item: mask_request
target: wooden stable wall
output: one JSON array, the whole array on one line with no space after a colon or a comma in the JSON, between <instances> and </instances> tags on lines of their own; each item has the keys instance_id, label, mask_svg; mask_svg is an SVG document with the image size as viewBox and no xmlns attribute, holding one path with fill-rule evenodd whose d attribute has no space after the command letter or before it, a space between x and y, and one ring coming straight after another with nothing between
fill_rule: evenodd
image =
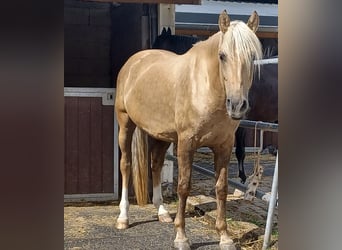
<instances>
[{"instance_id":1,"label":"wooden stable wall","mask_svg":"<svg viewBox=\"0 0 342 250\"><path fill-rule=\"evenodd\" d=\"M157 4L144 4L120 3L112 7L112 26L111 31L112 35L111 48L111 53L113 57L112 62L112 69L113 87L116 88L116 79L119 71L128 58L135 53L141 50L150 48L157 35L158 22L157 18Z\"/></svg>"},{"instance_id":2,"label":"wooden stable wall","mask_svg":"<svg viewBox=\"0 0 342 250\"><path fill-rule=\"evenodd\" d=\"M71 96L66 93L64 110L65 114L65 164L64 168L65 182L64 181L65 194L90 194L113 193L119 191L114 189L114 179L117 179L118 172L114 172L115 167L114 160L114 114L113 105L103 105L103 97ZM113 100L112 96L108 97Z\"/></svg>"},{"instance_id":3,"label":"wooden stable wall","mask_svg":"<svg viewBox=\"0 0 342 250\"><path fill-rule=\"evenodd\" d=\"M129 3L110 3L88 2L77 0L66 0L64 5L65 57L65 87L99 87L110 88L115 87L116 78L119 71L122 66L129 57L139 50L149 48L157 35L157 4Z\"/></svg>"},{"instance_id":4,"label":"wooden stable wall","mask_svg":"<svg viewBox=\"0 0 342 250\"><path fill-rule=\"evenodd\" d=\"M64 26L65 74L64 79L66 87L112 87L111 64L111 4L107 3L97 3L85 2L77 0L64 0Z\"/></svg>"},{"instance_id":5,"label":"wooden stable wall","mask_svg":"<svg viewBox=\"0 0 342 250\"><path fill-rule=\"evenodd\" d=\"M65 85L65 180L64 184L65 190L65 201L94 200L109 200L118 199L120 184L118 159L117 126L114 117L113 102L115 95L113 95L117 73L129 56L144 48L148 48L157 34L158 23L157 4L129 3L111 3L88 2L81 0L64 0L64 13ZM110 91L110 94L103 91Z\"/></svg>"}]
</instances>

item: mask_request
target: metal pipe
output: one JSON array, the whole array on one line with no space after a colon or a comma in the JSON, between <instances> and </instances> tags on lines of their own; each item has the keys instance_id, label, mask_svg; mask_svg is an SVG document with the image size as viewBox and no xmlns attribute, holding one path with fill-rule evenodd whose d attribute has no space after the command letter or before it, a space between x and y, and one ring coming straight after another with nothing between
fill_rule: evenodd
<instances>
[{"instance_id":1,"label":"metal pipe","mask_svg":"<svg viewBox=\"0 0 342 250\"><path fill-rule=\"evenodd\" d=\"M264 129L260 130L260 135L259 150L259 154L262 152L263 148L263 140L264 130L262 130Z\"/></svg>"},{"instance_id":2,"label":"metal pipe","mask_svg":"<svg viewBox=\"0 0 342 250\"><path fill-rule=\"evenodd\" d=\"M194 169L195 170L200 173L206 176L215 178L215 174L214 171L211 170L201 166L194 163L192 165ZM231 186L240 190L245 193L248 187L245 185L228 178L228 182ZM258 190L256 190L255 197L256 197L262 200L263 198L266 194L265 192ZM175 164L177 164L177 159L175 156L168 154L166 154L166 159L174 161Z\"/></svg>"},{"instance_id":3,"label":"metal pipe","mask_svg":"<svg viewBox=\"0 0 342 250\"><path fill-rule=\"evenodd\" d=\"M272 226L274 211L276 205L278 190L278 152L277 154L276 161L273 179L272 184L271 198L270 199L267 217L265 232L263 246L262 250L266 250L269 247L271 234L272 230Z\"/></svg>"},{"instance_id":4,"label":"metal pipe","mask_svg":"<svg viewBox=\"0 0 342 250\"><path fill-rule=\"evenodd\" d=\"M175 24L175 28L179 30L181 29L188 30L207 30L211 31L216 32L219 30L218 24L202 23L189 23L176 21ZM260 25L258 29L259 32L278 32L278 26L264 25Z\"/></svg>"},{"instance_id":5,"label":"metal pipe","mask_svg":"<svg viewBox=\"0 0 342 250\"><path fill-rule=\"evenodd\" d=\"M255 129L261 129L265 131L278 132L278 124L274 123L271 123L259 121L241 120L239 126L241 127Z\"/></svg>"}]
</instances>

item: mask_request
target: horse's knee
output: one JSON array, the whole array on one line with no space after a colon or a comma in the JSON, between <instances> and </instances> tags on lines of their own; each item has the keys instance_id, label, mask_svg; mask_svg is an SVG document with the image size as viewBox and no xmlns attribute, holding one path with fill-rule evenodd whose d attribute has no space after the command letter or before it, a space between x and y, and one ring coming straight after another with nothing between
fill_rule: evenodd
<instances>
[{"instance_id":1,"label":"horse's knee","mask_svg":"<svg viewBox=\"0 0 342 250\"><path fill-rule=\"evenodd\" d=\"M120 170L122 174L126 174L128 175L130 174L131 166L132 165L128 164L125 160L125 162L121 162L120 165Z\"/></svg>"},{"instance_id":2,"label":"horse's knee","mask_svg":"<svg viewBox=\"0 0 342 250\"><path fill-rule=\"evenodd\" d=\"M174 219L174 224L176 228L183 227L185 226L185 221L180 220L179 216L176 216L175 221Z\"/></svg>"},{"instance_id":3,"label":"horse's knee","mask_svg":"<svg viewBox=\"0 0 342 250\"><path fill-rule=\"evenodd\" d=\"M190 183L186 182L181 182L178 184L178 188L177 191L179 196L183 197L187 197L189 195L190 189Z\"/></svg>"},{"instance_id":4,"label":"horse's knee","mask_svg":"<svg viewBox=\"0 0 342 250\"><path fill-rule=\"evenodd\" d=\"M218 232L226 231L227 229L227 224L225 220L223 220L217 219L216 222L215 227Z\"/></svg>"},{"instance_id":5,"label":"horse's knee","mask_svg":"<svg viewBox=\"0 0 342 250\"><path fill-rule=\"evenodd\" d=\"M227 184L223 184L225 185L216 185L216 195L219 200L225 200L227 196L228 192L228 188Z\"/></svg>"}]
</instances>

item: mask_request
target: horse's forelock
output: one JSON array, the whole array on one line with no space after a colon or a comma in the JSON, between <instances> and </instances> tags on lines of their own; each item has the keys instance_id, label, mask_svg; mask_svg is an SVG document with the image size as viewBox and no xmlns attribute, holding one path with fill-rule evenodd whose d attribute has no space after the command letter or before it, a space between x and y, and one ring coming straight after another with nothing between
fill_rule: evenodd
<instances>
[{"instance_id":1,"label":"horse's forelock","mask_svg":"<svg viewBox=\"0 0 342 250\"><path fill-rule=\"evenodd\" d=\"M262 59L262 49L261 44L259 40L253 31L244 23L240 21L232 21L227 31L224 35L226 37L221 41L225 41L219 46L221 46L220 50L226 52L228 56L232 58L232 60L237 60L244 61L248 65L254 65L254 60L258 61ZM248 73L251 78L253 75L253 70L251 71L248 67ZM260 75L260 63L255 63L259 73Z\"/></svg>"}]
</instances>

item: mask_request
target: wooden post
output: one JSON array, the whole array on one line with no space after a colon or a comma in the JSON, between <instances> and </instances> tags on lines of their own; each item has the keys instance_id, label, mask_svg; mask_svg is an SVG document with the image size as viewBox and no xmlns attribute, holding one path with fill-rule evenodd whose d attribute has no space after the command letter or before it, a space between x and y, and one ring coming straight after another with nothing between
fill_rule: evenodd
<instances>
[{"instance_id":1,"label":"wooden post","mask_svg":"<svg viewBox=\"0 0 342 250\"><path fill-rule=\"evenodd\" d=\"M158 11L158 35L159 35L164 27L166 28L170 28L172 34L175 34L175 4L159 4ZM162 188L164 197L165 196L169 196L173 195L173 171L174 165L173 161L169 160L165 160L164 163L161 175ZM173 155L173 143L172 143L169 148L167 152L167 154Z\"/></svg>"},{"instance_id":2,"label":"wooden post","mask_svg":"<svg viewBox=\"0 0 342 250\"><path fill-rule=\"evenodd\" d=\"M173 34L175 34L175 5L173 4L159 4L158 13L158 34L160 34L163 28L166 27L170 27L172 35Z\"/></svg>"}]
</instances>

